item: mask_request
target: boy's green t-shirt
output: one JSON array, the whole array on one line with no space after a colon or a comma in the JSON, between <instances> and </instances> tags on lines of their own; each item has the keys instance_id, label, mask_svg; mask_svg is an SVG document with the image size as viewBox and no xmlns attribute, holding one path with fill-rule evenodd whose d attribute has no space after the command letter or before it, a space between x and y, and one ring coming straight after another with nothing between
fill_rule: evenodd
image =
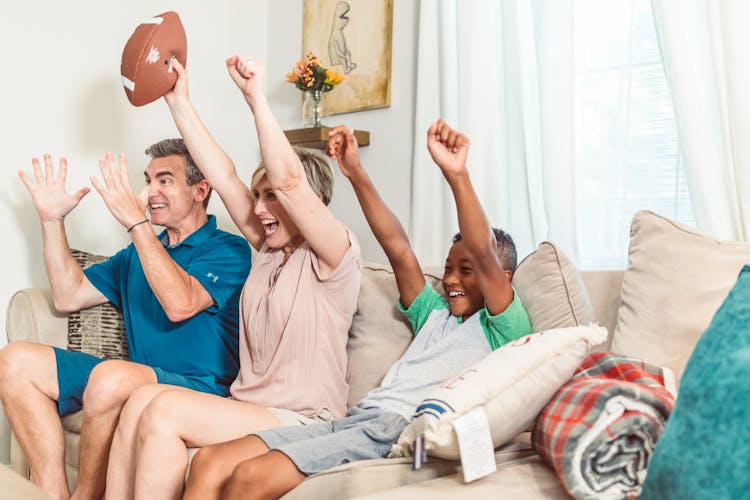
<instances>
[{"instance_id":1,"label":"boy's green t-shirt","mask_svg":"<svg viewBox=\"0 0 750 500\"><path fill-rule=\"evenodd\" d=\"M514 297L512 302L502 313L492 316L485 307L478 311L480 323L490 347L494 350L513 340L532 333L531 325L526 311L514 289ZM446 299L426 283L425 287L415 299L408 309L399 302L399 308L407 317L411 324L416 335L424 325L432 311L439 309L449 309L449 305ZM462 323L462 317L455 317L457 323Z\"/></svg>"}]
</instances>

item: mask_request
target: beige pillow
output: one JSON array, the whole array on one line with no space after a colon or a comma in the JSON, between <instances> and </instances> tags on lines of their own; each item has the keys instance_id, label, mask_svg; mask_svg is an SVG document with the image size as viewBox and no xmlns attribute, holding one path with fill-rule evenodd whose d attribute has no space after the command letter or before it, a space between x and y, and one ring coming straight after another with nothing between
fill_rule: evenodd
<instances>
[{"instance_id":1,"label":"beige pillow","mask_svg":"<svg viewBox=\"0 0 750 500\"><path fill-rule=\"evenodd\" d=\"M413 339L413 332L407 319L398 309L398 292L393 271L389 267L377 264L366 263L363 269L362 281L357 308L350 330L347 348L348 354L348 370L347 379L350 385L349 406L355 404L372 388L379 386L385 374L392 364L399 359ZM441 268L425 268L425 278L436 290L440 291Z\"/></svg>"},{"instance_id":2,"label":"beige pillow","mask_svg":"<svg viewBox=\"0 0 750 500\"><path fill-rule=\"evenodd\" d=\"M642 358L651 363L672 368L678 384L687 361L697 341L734 284L744 264L750 263L750 243L718 241L688 227L651 212L641 211L635 215L631 225L629 263L624 273L621 298L622 302L612 343L612 351Z\"/></svg>"},{"instance_id":3,"label":"beige pillow","mask_svg":"<svg viewBox=\"0 0 750 500\"><path fill-rule=\"evenodd\" d=\"M575 265L551 242L546 241L539 244L537 249L522 260L517 267L512 279L513 286L527 311L534 332L557 328L587 325L595 321L593 307L580 274Z\"/></svg>"}]
</instances>

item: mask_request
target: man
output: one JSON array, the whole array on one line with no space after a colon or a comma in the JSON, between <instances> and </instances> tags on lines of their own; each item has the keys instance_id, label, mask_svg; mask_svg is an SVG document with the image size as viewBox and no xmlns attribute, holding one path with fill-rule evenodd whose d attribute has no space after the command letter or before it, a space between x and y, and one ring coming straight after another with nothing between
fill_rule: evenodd
<instances>
[{"instance_id":1,"label":"man","mask_svg":"<svg viewBox=\"0 0 750 500\"><path fill-rule=\"evenodd\" d=\"M44 260L56 308L65 314L109 301L123 312L131 361L100 359L89 355L31 343L11 343L0 352L0 397L12 426L28 458L33 481L55 498L70 498L64 467L64 436L59 417L83 409L78 481L73 498L98 498L103 493L109 449L123 404L136 389L152 383L165 390L180 386L225 396L238 370L238 298L250 266L250 249L244 239L217 229L215 217L205 212L211 188L195 165L182 139L168 139L150 146L146 152L152 158L145 171L146 188L137 196L131 187L124 155L120 155L118 166L110 152L99 162L103 183L92 176L91 181L113 215L132 239L132 243L107 261L82 271L72 256L65 234L64 218L90 190L86 187L71 195L64 189L68 163L62 158L56 178L51 157L44 155L44 173L37 158L33 159L34 182L22 171L18 173L29 191L42 224ZM150 211L151 223L167 228L156 235L144 213Z\"/></svg>"}]
</instances>

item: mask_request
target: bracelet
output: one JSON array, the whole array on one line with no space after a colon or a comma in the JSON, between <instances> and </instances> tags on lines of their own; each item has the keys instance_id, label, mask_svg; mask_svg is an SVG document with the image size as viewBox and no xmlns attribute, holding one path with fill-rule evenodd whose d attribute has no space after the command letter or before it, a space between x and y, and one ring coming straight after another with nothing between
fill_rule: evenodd
<instances>
[{"instance_id":1,"label":"bracelet","mask_svg":"<svg viewBox=\"0 0 750 500\"><path fill-rule=\"evenodd\" d=\"M145 219L140 221L134 224L127 229L127 232L130 233L132 229L133 229L137 226L144 223L150 222L151 221L147 218Z\"/></svg>"}]
</instances>

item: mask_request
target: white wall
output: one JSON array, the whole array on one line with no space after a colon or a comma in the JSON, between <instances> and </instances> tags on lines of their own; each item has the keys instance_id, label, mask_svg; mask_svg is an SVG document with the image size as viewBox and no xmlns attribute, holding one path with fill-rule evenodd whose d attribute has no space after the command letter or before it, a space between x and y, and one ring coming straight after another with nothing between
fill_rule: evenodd
<instances>
[{"instance_id":1,"label":"white wall","mask_svg":"<svg viewBox=\"0 0 750 500\"><path fill-rule=\"evenodd\" d=\"M89 184L88 177L98 173L97 161L106 150L127 153L133 183L141 186L146 159L144 148L159 139L178 135L162 100L138 108L130 106L120 82L119 67L123 46L137 24L151 16L171 9L178 10L188 35L188 62L191 96L210 129L240 165L249 169L258 162L257 148L245 105L226 73L223 59L236 51L265 55L267 48L267 2L237 0L211 3L198 0L106 2L83 0L72 2L11 2L0 17L0 43L3 68L0 86L0 137L4 168L0 172L0 201L3 205L0 230L5 240L3 255L3 279L0 285L0 319L5 325L5 305L15 289L48 285L41 256L41 241L37 216L27 192L17 176L19 168L31 172L31 158L48 152L55 157L63 155L69 159L68 187L72 191ZM122 228L111 216L97 193L93 190L66 219L71 246L107 255L130 242ZM223 228L235 229L216 196L211 207ZM5 335L0 335L0 346L5 344Z\"/></svg>"},{"instance_id":2,"label":"white wall","mask_svg":"<svg viewBox=\"0 0 750 500\"><path fill-rule=\"evenodd\" d=\"M120 84L119 65L123 46L137 24L147 18L170 9L179 12L188 37L188 66L191 98L207 126L247 178L259 159L257 144L249 110L225 72L224 58L236 52L268 61L268 96L283 128L300 128L301 93L283 79L302 52L302 0L226 0L219 2L188 0L105 2L90 0L63 2L41 1L9 3L0 17L0 57L3 67L0 83L0 150L4 156L0 173L1 233L5 240L0 288L0 325L5 325L5 307L15 289L48 286L42 259L39 223L28 193L16 175L19 168L30 172L30 158L46 153L69 158L68 188L71 192L89 184L89 176L98 174L97 160L108 150L127 153L132 181L139 186L147 159L142 151L151 143L178 134L162 100L137 108L130 105ZM324 121L371 131L371 145L361 151L362 160L385 199L406 227L409 219L417 16L417 2L409 0L394 1L391 107L331 117ZM130 242L122 227L113 219L96 192L92 191L66 219L70 246L109 255ZM365 259L385 263L385 257L370 232L348 182L336 170L336 187L332 209L360 238ZM210 208L224 229L237 232L216 196ZM0 421L0 462L8 462L7 422ZM353 10L364 0L349 0ZM7 342L4 334L0 336L0 348Z\"/></svg>"},{"instance_id":3,"label":"white wall","mask_svg":"<svg viewBox=\"0 0 750 500\"><path fill-rule=\"evenodd\" d=\"M418 2L411 0L395 0L394 5L393 20L391 92L391 107L333 116L322 119L329 126L341 124L370 132L370 146L361 149L361 159L386 202L400 219L404 227L408 228L410 204L412 148L413 144ZM269 65L269 96L283 128L299 128L301 124L301 92L283 80L284 76L302 56L302 0L275 0L269 3ZM385 263L386 259L364 218L349 183L334 166L336 178L332 209L338 217L358 235L365 259ZM369 0L349 0L352 14L356 13L357 3ZM429 124L420 124L425 133ZM272 75L277 75L275 85Z\"/></svg>"},{"instance_id":4,"label":"white wall","mask_svg":"<svg viewBox=\"0 0 750 500\"><path fill-rule=\"evenodd\" d=\"M140 184L146 161L143 149L159 139L178 135L162 100L137 108L130 105L120 84L119 67L122 48L138 22L169 9L178 10L188 35L188 65L191 97L205 122L242 171L249 174L260 159L248 109L225 73L224 58L236 52L264 59L268 62L268 96L284 128L300 127L301 93L283 78L302 53L302 0L228 0L212 3L193 0L102 2L91 0L64 2L42 1L9 3L0 19L0 41L3 75L0 85L0 148L4 156L4 167L0 172L0 203L4 204L0 230L6 240L3 256L4 278L0 284L0 324L5 325L5 306L15 289L48 285L42 260L39 222L26 190L16 175L19 168L30 172L30 158L46 153L69 158L68 188L72 191L89 184L88 176L98 174L97 161L105 151L126 152L134 184ZM325 124L344 124L371 132L371 146L362 149L362 160L385 199L406 226L409 217L416 43L417 1L397 0L394 4L391 107L328 117ZM121 226L113 219L96 192L92 191L66 219L70 246L109 255L129 242ZM360 236L365 259L385 263L385 257L369 230L348 182L336 171L336 189L331 209ZM218 215L220 227L237 232L216 196L210 210ZM360 0L350 0L353 10ZM5 335L0 335L0 348L5 342Z\"/></svg>"},{"instance_id":5,"label":"white wall","mask_svg":"<svg viewBox=\"0 0 750 500\"><path fill-rule=\"evenodd\" d=\"M3 73L0 82L0 150L3 155L3 167L0 171L0 233L4 238L0 292L0 325L5 325L6 305L15 289L48 285L41 256L41 243L38 219L27 192L17 176L19 168L30 172L30 158L48 153L69 158L68 186L72 192L89 183L88 176L98 174L97 160L108 150L127 153L133 183L141 185L146 160L144 148L155 141L178 134L162 100L137 108L130 105L120 84L119 61L126 40L141 21L168 10L178 10L188 35L188 62L193 100L209 127L239 164L249 169L258 162L257 146L244 103L225 72L224 58L236 52L267 54L267 0L209 2L193 0L106 2L91 0L67 2L43 1L7 3L0 18L0 59ZM111 216L97 193L91 192L67 219L70 246L109 255L129 242L122 227ZM4 413L0 412L0 462L8 463L9 432ZM216 196L210 207L224 229L235 229ZM0 335L0 348L6 344L6 334Z\"/></svg>"}]
</instances>

